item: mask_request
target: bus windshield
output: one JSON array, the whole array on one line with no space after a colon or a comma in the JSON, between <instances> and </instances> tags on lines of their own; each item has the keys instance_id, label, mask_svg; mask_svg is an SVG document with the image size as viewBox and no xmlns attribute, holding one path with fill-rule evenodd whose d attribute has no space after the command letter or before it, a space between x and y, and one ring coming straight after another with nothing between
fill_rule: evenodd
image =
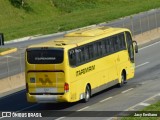
<instances>
[{"instance_id":1,"label":"bus windshield","mask_svg":"<svg viewBox=\"0 0 160 120\"><path fill-rule=\"evenodd\" d=\"M47 49L39 48L29 48L31 49L27 49L27 59L28 63L33 64L58 64L63 62L64 53L63 49L55 48L45 48Z\"/></svg>"}]
</instances>

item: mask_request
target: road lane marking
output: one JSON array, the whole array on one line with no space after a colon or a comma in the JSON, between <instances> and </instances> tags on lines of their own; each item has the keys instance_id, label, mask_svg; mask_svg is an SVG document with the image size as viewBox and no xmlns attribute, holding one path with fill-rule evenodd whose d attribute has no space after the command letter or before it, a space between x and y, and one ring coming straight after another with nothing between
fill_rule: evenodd
<instances>
[{"instance_id":1,"label":"road lane marking","mask_svg":"<svg viewBox=\"0 0 160 120\"><path fill-rule=\"evenodd\" d=\"M139 65L136 66L136 68L143 66L147 64L149 64L149 62L144 62L146 63L143 63Z\"/></svg>"},{"instance_id":2,"label":"road lane marking","mask_svg":"<svg viewBox=\"0 0 160 120\"><path fill-rule=\"evenodd\" d=\"M9 58L13 58L18 59L23 57L17 56L19 57L11 56L7 55L6 57L5 55L3 59Z\"/></svg>"},{"instance_id":3,"label":"road lane marking","mask_svg":"<svg viewBox=\"0 0 160 120\"><path fill-rule=\"evenodd\" d=\"M60 120L66 118L64 117L60 117L56 119L54 120Z\"/></svg>"},{"instance_id":4,"label":"road lane marking","mask_svg":"<svg viewBox=\"0 0 160 120\"><path fill-rule=\"evenodd\" d=\"M147 46L143 47L144 48L139 48L139 50L142 50L146 48L150 47L159 43L160 43L160 41L159 41L157 42L156 42Z\"/></svg>"},{"instance_id":5,"label":"road lane marking","mask_svg":"<svg viewBox=\"0 0 160 120\"><path fill-rule=\"evenodd\" d=\"M124 93L125 93L133 89L134 88L131 88L129 89L121 92Z\"/></svg>"},{"instance_id":6,"label":"road lane marking","mask_svg":"<svg viewBox=\"0 0 160 120\"><path fill-rule=\"evenodd\" d=\"M133 109L138 106L139 106L140 103L144 103L148 101L149 100L156 98L155 97L160 95L160 93L156 94L155 95L148 98L141 102L134 105L130 107L123 111L129 111Z\"/></svg>"},{"instance_id":7,"label":"road lane marking","mask_svg":"<svg viewBox=\"0 0 160 120\"><path fill-rule=\"evenodd\" d=\"M3 57L12 57L14 56L7 55L5 56Z\"/></svg>"},{"instance_id":8,"label":"road lane marking","mask_svg":"<svg viewBox=\"0 0 160 120\"><path fill-rule=\"evenodd\" d=\"M140 103L139 104L139 105L144 106L149 106L150 104L142 102Z\"/></svg>"},{"instance_id":9,"label":"road lane marking","mask_svg":"<svg viewBox=\"0 0 160 120\"><path fill-rule=\"evenodd\" d=\"M88 106L87 106L83 108L76 111L82 111L90 107Z\"/></svg>"},{"instance_id":10,"label":"road lane marking","mask_svg":"<svg viewBox=\"0 0 160 120\"><path fill-rule=\"evenodd\" d=\"M160 95L160 93L159 93L157 94L156 94L153 96L143 101L144 102L148 101L149 100L153 99L158 96Z\"/></svg>"},{"instance_id":11,"label":"road lane marking","mask_svg":"<svg viewBox=\"0 0 160 120\"><path fill-rule=\"evenodd\" d=\"M100 101L101 102L103 102L113 98L114 97L109 97L105 99Z\"/></svg>"}]
</instances>

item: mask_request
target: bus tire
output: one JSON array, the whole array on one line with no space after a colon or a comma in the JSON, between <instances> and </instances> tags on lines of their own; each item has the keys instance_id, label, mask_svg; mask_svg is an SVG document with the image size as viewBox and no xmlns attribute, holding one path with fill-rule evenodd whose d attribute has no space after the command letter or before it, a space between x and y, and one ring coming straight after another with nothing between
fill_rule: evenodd
<instances>
[{"instance_id":1,"label":"bus tire","mask_svg":"<svg viewBox=\"0 0 160 120\"><path fill-rule=\"evenodd\" d=\"M85 93L83 101L84 103L88 102L91 96L91 91L89 85L87 85L85 91Z\"/></svg>"},{"instance_id":2,"label":"bus tire","mask_svg":"<svg viewBox=\"0 0 160 120\"><path fill-rule=\"evenodd\" d=\"M118 87L123 87L123 86L126 82L125 78L126 78L125 74L126 73L122 72L121 76L120 80L121 79L119 84L118 82Z\"/></svg>"}]
</instances>

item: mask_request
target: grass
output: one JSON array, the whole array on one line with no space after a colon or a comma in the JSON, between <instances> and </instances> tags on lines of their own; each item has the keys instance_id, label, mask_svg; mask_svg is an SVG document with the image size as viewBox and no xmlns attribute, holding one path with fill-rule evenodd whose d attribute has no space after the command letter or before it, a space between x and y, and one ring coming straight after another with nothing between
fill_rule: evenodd
<instances>
[{"instance_id":1,"label":"grass","mask_svg":"<svg viewBox=\"0 0 160 120\"><path fill-rule=\"evenodd\" d=\"M29 10L23 9L22 7L18 8L14 6L10 3L10 0L0 0L0 32L4 33L5 38L5 42L6 41L27 36L39 34L48 34L63 31L72 29L86 26L103 22L107 22L118 18L145 11L155 8L159 8L160 6L160 0L140 0L142 1L136 0L26 0Z\"/></svg>"},{"instance_id":2,"label":"grass","mask_svg":"<svg viewBox=\"0 0 160 120\"><path fill-rule=\"evenodd\" d=\"M0 53L8 50L12 49L14 48L0 48Z\"/></svg>"},{"instance_id":3,"label":"grass","mask_svg":"<svg viewBox=\"0 0 160 120\"><path fill-rule=\"evenodd\" d=\"M150 113L157 114L157 112L160 116L160 101L158 101L158 102L149 106L145 108L141 111L138 112L142 113ZM160 117L125 117L120 120L160 120ZM132 114L131 116L133 116Z\"/></svg>"}]
</instances>

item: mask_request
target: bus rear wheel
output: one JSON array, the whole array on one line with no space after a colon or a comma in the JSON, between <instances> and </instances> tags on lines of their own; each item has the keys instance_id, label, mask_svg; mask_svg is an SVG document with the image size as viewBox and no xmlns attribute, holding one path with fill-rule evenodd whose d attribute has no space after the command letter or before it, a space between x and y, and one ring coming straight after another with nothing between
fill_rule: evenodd
<instances>
[{"instance_id":1,"label":"bus rear wheel","mask_svg":"<svg viewBox=\"0 0 160 120\"><path fill-rule=\"evenodd\" d=\"M83 102L86 102L84 103L88 102L91 96L91 91L89 85L87 85L86 88L84 97Z\"/></svg>"}]
</instances>

